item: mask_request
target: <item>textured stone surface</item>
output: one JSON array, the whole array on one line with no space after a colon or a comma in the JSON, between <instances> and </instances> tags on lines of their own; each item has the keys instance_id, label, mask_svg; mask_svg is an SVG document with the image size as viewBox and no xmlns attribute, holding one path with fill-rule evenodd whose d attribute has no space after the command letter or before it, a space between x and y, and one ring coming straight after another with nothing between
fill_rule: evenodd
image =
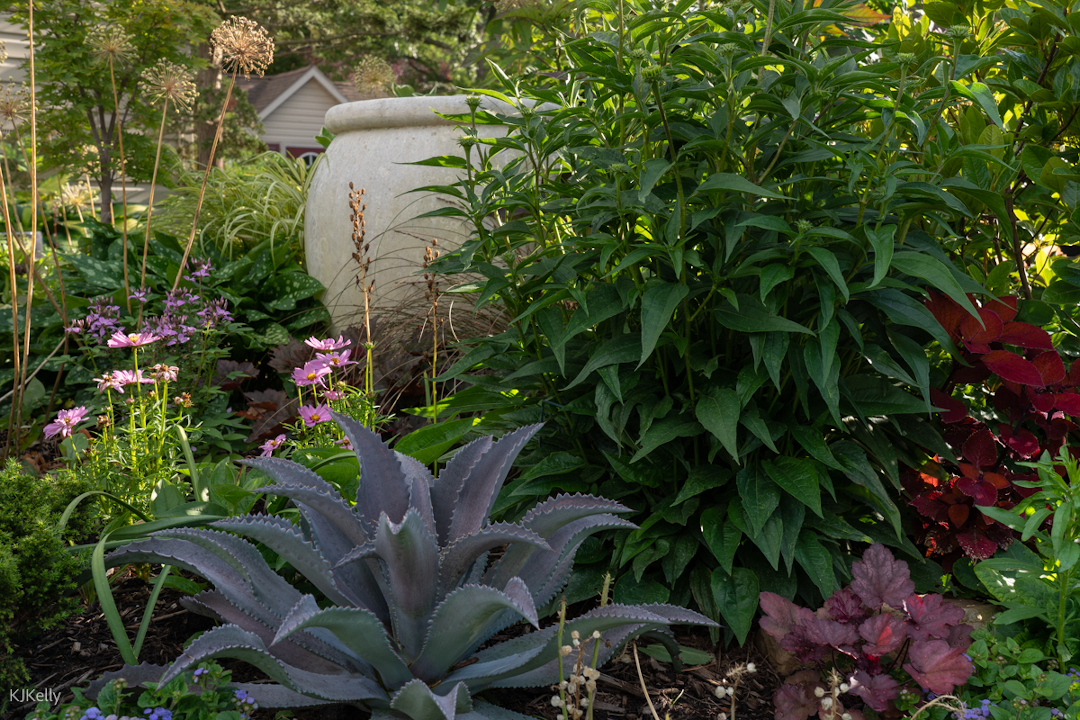
<instances>
[{"instance_id":1,"label":"textured stone surface","mask_svg":"<svg viewBox=\"0 0 1080 720\"><path fill-rule=\"evenodd\" d=\"M465 156L457 141L463 132L455 124L434 114L469 114L464 95L377 99L337 105L326 114L325 125L335 136L311 183L305 221L306 254L309 272L327 287L323 300L331 310L334 333L362 318L364 300L355 280L360 269L351 256L354 251L349 203L349 182L366 190L366 239L371 245L375 308L397 308L425 292L419 272L426 248L435 237L443 254L464 241L472 227L459 218L415 218L423 213L452 206L454 199L431 193L408 193L419 186L452 184L463 171L451 168L401 165L443 155ZM482 107L500 113L510 114L512 107L485 96ZM479 125L479 137L502 135L505 127Z\"/></svg>"}]
</instances>

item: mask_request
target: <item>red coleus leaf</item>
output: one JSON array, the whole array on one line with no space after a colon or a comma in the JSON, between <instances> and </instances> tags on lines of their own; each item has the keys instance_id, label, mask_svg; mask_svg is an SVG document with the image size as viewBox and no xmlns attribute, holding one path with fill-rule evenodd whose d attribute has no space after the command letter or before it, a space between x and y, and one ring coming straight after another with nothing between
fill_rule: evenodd
<instances>
[{"instance_id":1,"label":"red coleus leaf","mask_svg":"<svg viewBox=\"0 0 1080 720\"><path fill-rule=\"evenodd\" d=\"M1054 394L1042 392L1036 388L1030 386L1026 388L1026 394L1031 404L1037 412L1046 414L1053 412L1054 400Z\"/></svg>"},{"instance_id":2,"label":"red coleus leaf","mask_svg":"<svg viewBox=\"0 0 1080 720\"><path fill-rule=\"evenodd\" d=\"M806 720L818 712L820 702L814 693L814 687L807 685L785 683L778 688L774 695L775 720Z\"/></svg>"},{"instance_id":3,"label":"red coleus leaf","mask_svg":"<svg viewBox=\"0 0 1080 720\"><path fill-rule=\"evenodd\" d=\"M860 670L849 678L850 692L858 696L872 709L878 712L884 712L888 707L889 702L897 697L898 691L898 684L894 678L887 674L870 675L864 671Z\"/></svg>"},{"instance_id":4,"label":"red coleus leaf","mask_svg":"<svg viewBox=\"0 0 1080 720\"><path fill-rule=\"evenodd\" d=\"M1032 349L1053 350L1053 345L1050 335L1043 329L1026 322L1005 322L1002 332L996 341L1007 344Z\"/></svg>"},{"instance_id":5,"label":"red coleus leaf","mask_svg":"<svg viewBox=\"0 0 1080 720\"><path fill-rule=\"evenodd\" d=\"M956 399L936 388L931 388L930 391L931 400L934 406L941 409L941 420L945 423L955 423L965 418L968 413L968 407L961 401Z\"/></svg>"},{"instance_id":6,"label":"red coleus leaf","mask_svg":"<svg viewBox=\"0 0 1080 720\"><path fill-rule=\"evenodd\" d=\"M1067 387L1075 387L1080 386L1080 361L1074 361L1070 366L1067 376L1063 384Z\"/></svg>"},{"instance_id":7,"label":"red coleus leaf","mask_svg":"<svg viewBox=\"0 0 1080 720\"><path fill-rule=\"evenodd\" d=\"M993 434L987 429L982 429L972 434L963 444L962 453L965 458L976 467L981 469L995 464L997 460L997 448Z\"/></svg>"},{"instance_id":8,"label":"red coleus leaf","mask_svg":"<svg viewBox=\"0 0 1080 720\"><path fill-rule=\"evenodd\" d=\"M1025 385L1042 386L1042 376L1038 369L1029 361L1014 353L1004 350L996 350L982 356L981 359L986 367L1004 379Z\"/></svg>"},{"instance_id":9,"label":"red coleus leaf","mask_svg":"<svg viewBox=\"0 0 1080 720\"><path fill-rule=\"evenodd\" d=\"M964 617L964 609L946 600L939 594L929 594L924 596L913 595L906 599L903 608L910 618L910 622L907 627L910 635L915 641L923 641L932 638L947 638L953 626L960 623Z\"/></svg>"},{"instance_id":10,"label":"red coleus leaf","mask_svg":"<svg viewBox=\"0 0 1080 720\"><path fill-rule=\"evenodd\" d=\"M959 477L956 482L956 487L965 494L973 498L976 505L990 506L996 504L997 498L997 489L992 482L982 479L975 479L967 477Z\"/></svg>"},{"instance_id":11,"label":"red coleus leaf","mask_svg":"<svg viewBox=\"0 0 1080 720\"><path fill-rule=\"evenodd\" d=\"M946 295L930 290L929 299L923 302L945 330L955 339L959 337L959 329L962 319L968 315L967 311Z\"/></svg>"},{"instance_id":12,"label":"red coleus leaf","mask_svg":"<svg viewBox=\"0 0 1080 720\"><path fill-rule=\"evenodd\" d=\"M824 607L830 619L842 623L858 623L865 619L869 611L858 596L849 588L843 588L833 593L831 597L825 601Z\"/></svg>"},{"instance_id":13,"label":"red coleus leaf","mask_svg":"<svg viewBox=\"0 0 1080 720\"><path fill-rule=\"evenodd\" d=\"M993 399L994 408L1000 413L1008 418L1010 422L1014 423L1020 420L1025 416L1027 409L1027 405L1026 401L1022 401L1020 396L1012 390L1002 385L995 393Z\"/></svg>"},{"instance_id":14,"label":"red coleus leaf","mask_svg":"<svg viewBox=\"0 0 1080 720\"><path fill-rule=\"evenodd\" d=\"M999 437L1005 444L1008 447L1023 458L1029 458L1039 453L1039 443L1034 434L1027 430L1023 429L1014 433L1012 427L1003 423L997 427ZM1080 401L1080 396L1076 396L1079 403Z\"/></svg>"},{"instance_id":15,"label":"red coleus leaf","mask_svg":"<svg viewBox=\"0 0 1080 720\"><path fill-rule=\"evenodd\" d=\"M1066 392L1064 393L1056 393L1054 396L1054 409L1059 410L1070 416L1080 416L1080 395L1075 392Z\"/></svg>"},{"instance_id":16,"label":"red coleus leaf","mask_svg":"<svg viewBox=\"0 0 1080 720\"><path fill-rule=\"evenodd\" d=\"M771 592L760 592L759 600L763 615L759 622L761 629L779 641L791 631L792 627L803 623L807 619L814 616L809 609L797 606L790 600Z\"/></svg>"},{"instance_id":17,"label":"red coleus leaf","mask_svg":"<svg viewBox=\"0 0 1080 720\"><path fill-rule=\"evenodd\" d=\"M918 495L909 503L923 516L937 522L944 521L950 506L941 500L943 493L935 490L925 492Z\"/></svg>"},{"instance_id":18,"label":"red coleus leaf","mask_svg":"<svg viewBox=\"0 0 1080 720\"><path fill-rule=\"evenodd\" d=\"M980 318L978 320L970 314L965 314L960 323L959 330L961 338L964 344L971 352L982 353L989 351L988 344L997 340L1003 329L1004 324L999 316L991 310L985 307L978 310Z\"/></svg>"},{"instance_id":19,"label":"red coleus leaf","mask_svg":"<svg viewBox=\"0 0 1080 720\"><path fill-rule=\"evenodd\" d=\"M881 657L898 649L908 635L908 629L904 621L886 612L866 619L859 627L859 634L867 643L863 648L863 653L876 657Z\"/></svg>"},{"instance_id":20,"label":"red coleus leaf","mask_svg":"<svg viewBox=\"0 0 1080 720\"><path fill-rule=\"evenodd\" d=\"M1018 300L1017 296L1001 296L986 303L986 305L995 311L1001 318L1003 322L1008 323L1014 320L1017 314Z\"/></svg>"},{"instance_id":21,"label":"red coleus leaf","mask_svg":"<svg viewBox=\"0 0 1080 720\"><path fill-rule=\"evenodd\" d=\"M914 591L914 584L911 580L907 562L896 560L890 551L878 542L865 551L862 560L853 563L852 570L853 579L850 586L868 608L877 609L884 603L894 607L900 607L905 598Z\"/></svg>"},{"instance_id":22,"label":"red coleus leaf","mask_svg":"<svg viewBox=\"0 0 1080 720\"><path fill-rule=\"evenodd\" d=\"M1058 383L1065 379L1066 375L1065 367L1059 354L1055 351L1051 350L1040 354L1032 358L1031 362L1039 371L1041 376L1043 386L1049 386Z\"/></svg>"},{"instance_id":23,"label":"red coleus leaf","mask_svg":"<svg viewBox=\"0 0 1080 720\"><path fill-rule=\"evenodd\" d=\"M948 507L948 517L956 527L963 527L967 520L970 514L970 506L963 504L956 504Z\"/></svg>"},{"instance_id":24,"label":"red coleus leaf","mask_svg":"<svg viewBox=\"0 0 1080 720\"><path fill-rule=\"evenodd\" d=\"M967 556L974 560L984 560L989 558L997 551L998 543L991 539L983 532L977 528L973 527L956 534L956 539Z\"/></svg>"},{"instance_id":25,"label":"red coleus leaf","mask_svg":"<svg viewBox=\"0 0 1080 720\"><path fill-rule=\"evenodd\" d=\"M963 650L950 648L945 640L931 640L913 643L909 651L909 661L902 666L920 686L938 694L948 694L957 686L965 683L973 671L972 663L964 657Z\"/></svg>"}]
</instances>

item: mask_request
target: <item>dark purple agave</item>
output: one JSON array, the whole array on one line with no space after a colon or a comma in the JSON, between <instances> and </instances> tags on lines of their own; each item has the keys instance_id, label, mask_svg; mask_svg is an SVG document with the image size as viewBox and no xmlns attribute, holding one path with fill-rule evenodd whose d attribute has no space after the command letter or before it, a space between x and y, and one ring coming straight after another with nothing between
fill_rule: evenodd
<instances>
[{"instance_id":1,"label":"dark purple agave","mask_svg":"<svg viewBox=\"0 0 1080 720\"><path fill-rule=\"evenodd\" d=\"M561 495L538 504L517 523L489 523L488 516L516 456L541 426L525 427L498 440L486 436L463 447L436 478L417 460L391 450L375 433L343 415L334 415L359 458L360 480L354 507L315 473L285 459L259 458L243 461L277 481L256 491L290 498L301 515L299 525L275 516L252 516L215 522L216 529L174 529L126 546L108 556L109 565L145 562L168 564L202 575L217 588L185 601L186 607L226 623L198 637L169 669L128 669L117 674L166 682L193 665L215 657L236 657L256 666L279 684L241 686L265 708L347 702L373 711L372 720L510 720L524 717L474 699L473 694L486 688L554 685L559 680L558 625L541 628L537 610L554 600L569 576L576 551L585 538L601 529L635 527L614 515L629 509L599 497ZM587 658L599 642L599 663L607 662L627 641L640 636L654 637L679 657L670 623L716 625L699 614L674 606L609 604L566 622L564 633L578 632ZM239 536L265 544L301 573L318 594L303 594L271 569L255 546ZM524 619L535 631L477 651L493 634ZM489 551L502 547L506 551L489 564Z\"/></svg>"}]
</instances>

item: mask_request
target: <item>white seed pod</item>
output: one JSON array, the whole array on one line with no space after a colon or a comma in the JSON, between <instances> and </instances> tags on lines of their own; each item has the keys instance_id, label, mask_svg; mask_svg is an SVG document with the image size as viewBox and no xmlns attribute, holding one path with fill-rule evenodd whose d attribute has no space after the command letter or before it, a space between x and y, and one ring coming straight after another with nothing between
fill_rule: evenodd
<instances>
[{"instance_id":1,"label":"white seed pod","mask_svg":"<svg viewBox=\"0 0 1080 720\"><path fill-rule=\"evenodd\" d=\"M755 664L751 662L752 663L747 663L746 667L746 671L749 673L755 673L756 671L756 666Z\"/></svg>"},{"instance_id":2,"label":"white seed pod","mask_svg":"<svg viewBox=\"0 0 1080 720\"><path fill-rule=\"evenodd\" d=\"M723 699L727 694L727 689L723 686L717 686L714 691L714 695L719 699Z\"/></svg>"},{"instance_id":3,"label":"white seed pod","mask_svg":"<svg viewBox=\"0 0 1080 720\"><path fill-rule=\"evenodd\" d=\"M845 693L849 692L851 686L847 683L841 683L839 687L839 689L841 693Z\"/></svg>"},{"instance_id":4,"label":"white seed pod","mask_svg":"<svg viewBox=\"0 0 1080 720\"><path fill-rule=\"evenodd\" d=\"M822 698L825 694L825 690L821 687L817 687L814 691L814 695L819 698Z\"/></svg>"}]
</instances>

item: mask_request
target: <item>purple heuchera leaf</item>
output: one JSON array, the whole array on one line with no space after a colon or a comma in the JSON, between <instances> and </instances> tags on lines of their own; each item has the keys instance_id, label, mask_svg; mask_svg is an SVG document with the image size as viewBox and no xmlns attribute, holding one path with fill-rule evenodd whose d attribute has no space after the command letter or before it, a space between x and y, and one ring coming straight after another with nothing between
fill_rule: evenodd
<instances>
[{"instance_id":1,"label":"purple heuchera leaf","mask_svg":"<svg viewBox=\"0 0 1080 720\"><path fill-rule=\"evenodd\" d=\"M811 638L807 626L803 625L792 626L790 632L784 636L780 643L781 648L795 655L800 662L807 663L816 663L822 659L828 646L820 643L815 639Z\"/></svg>"},{"instance_id":2,"label":"purple heuchera leaf","mask_svg":"<svg viewBox=\"0 0 1080 720\"><path fill-rule=\"evenodd\" d=\"M938 593L923 596L913 595L904 600L903 607L910 619L909 628L911 637L915 640L927 640L931 638L948 638L952 628L963 620L964 612L962 608L946 600Z\"/></svg>"},{"instance_id":3,"label":"purple heuchera leaf","mask_svg":"<svg viewBox=\"0 0 1080 720\"><path fill-rule=\"evenodd\" d=\"M973 630L972 626L968 624L960 624L951 628L947 640L950 647L966 651L972 643L971 634Z\"/></svg>"},{"instance_id":4,"label":"purple heuchera leaf","mask_svg":"<svg viewBox=\"0 0 1080 720\"><path fill-rule=\"evenodd\" d=\"M929 641L917 641L912 644L909 651L909 661L902 666L920 686L937 694L947 694L952 692L955 686L964 684L970 676L973 670L972 663L963 655L963 650L950 648L946 640L931 640Z\"/></svg>"},{"instance_id":5,"label":"purple heuchera leaf","mask_svg":"<svg viewBox=\"0 0 1080 720\"><path fill-rule=\"evenodd\" d=\"M790 600L771 592L760 592L759 600L763 615L759 622L763 631L780 641L791 631L792 627L802 624L806 620L813 617L813 613L808 609L797 606Z\"/></svg>"},{"instance_id":6,"label":"purple heuchera leaf","mask_svg":"<svg viewBox=\"0 0 1080 720\"><path fill-rule=\"evenodd\" d=\"M869 612L858 595L849 588L844 588L835 592L825 603L825 609L832 620L843 623L851 623L858 624L866 618Z\"/></svg>"},{"instance_id":7,"label":"purple heuchera leaf","mask_svg":"<svg viewBox=\"0 0 1080 720\"><path fill-rule=\"evenodd\" d=\"M879 712L883 712L887 710L889 702L897 697L898 684L895 679L886 674L872 675L860 670L855 673L849 680L850 692L858 696L872 709Z\"/></svg>"},{"instance_id":8,"label":"purple heuchera leaf","mask_svg":"<svg viewBox=\"0 0 1080 720\"><path fill-rule=\"evenodd\" d=\"M806 720L812 715L818 712L820 701L814 694L812 686L786 683L780 686L774 695L775 715L775 720Z\"/></svg>"},{"instance_id":9,"label":"purple heuchera leaf","mask_svg":"<svg viewBox=\"0 0 1080 720\"><path fill-rule=\"evenodd\" d=\"M908 629L904 621L890 614L884 613L865 620L859 627L859 634L868 643L861 648L863 653L870 656L880 657L898 649L908 634Z\"/></svg>"},{"instance_id":10,"label":"purple heuchera leaf","mask_svg":"<svg viewBox=\"0 0 1080 720\"><path fill-rule=\"evenodd\" d=\"M854 655L854 645L860 639L856 627L817 617L813 617L804 623L807 637L814 643L834 648L846 654Z\"/></svg>"},{"instance_id":11,"label":"purple heuchera leaf","mask_svg":"<svg viewBox=\"0 0 1080 720\"><path fill-rule=\"evenodd\" d=\"M861 599L866 606L872 609L878 609L885 603L897 609L914 591L914 584L911 580L907 562L895 560L892 553L879 543L875 543L865 551L862 560L853 563L851 588Z\"/></svg>"}]
</instances>

